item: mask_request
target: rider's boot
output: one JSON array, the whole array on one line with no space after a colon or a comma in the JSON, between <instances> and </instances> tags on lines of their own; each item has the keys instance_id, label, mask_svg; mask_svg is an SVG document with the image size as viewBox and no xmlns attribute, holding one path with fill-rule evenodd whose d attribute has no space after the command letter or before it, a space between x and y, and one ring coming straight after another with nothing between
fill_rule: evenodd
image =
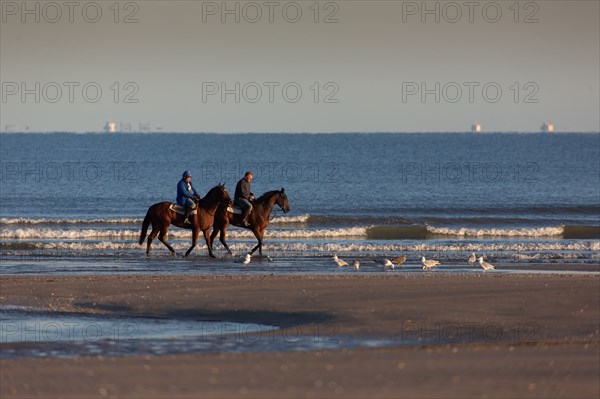
<instances>
[{"instance_id":1,"label":"rider's boot","mask_svg":"<svg viewBox=\"0 0 600 399\"><path fill-rule=\"evenodd\" d=\"M249 227L250 225L248 222L248 218L250 213L250 209L249 208L245 208L243 209L242 218L242 223L241 221L242 226Z\"/></svg>"},{"instance_id":2,"label":"rider's boot","mask_svg":"<svg viewBox=\"0 0 600 399\"><path fill-rule=\"evenodd\" d=\"M184 224L191 224L191 222L189 220L189 216L191 215L192 209L191 207L187 206L185 208L185 212L183 218L184 216Z\"/></svg>"}]
</instances>

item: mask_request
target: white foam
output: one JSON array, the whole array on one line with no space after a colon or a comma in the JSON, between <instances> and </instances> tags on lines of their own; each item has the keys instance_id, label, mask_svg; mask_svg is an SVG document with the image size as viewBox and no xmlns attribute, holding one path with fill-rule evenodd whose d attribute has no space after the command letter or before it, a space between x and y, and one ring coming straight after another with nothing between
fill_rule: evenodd
<instances>
[{"instance_id":1,"label":"white foam","mask_svg":"<svg viewBox=\"0 0 600 399\"><path fill-rule=\"evenodd\" d=\"M304 238L308 239L321 238L358 237L365 238L367 235L367 227L353 227L351 228L323 229L268 229L265 233L265 238ZM231 237L253 237L253 234L247 230L241 230L231 230Z\"/></svg>"},{"instance_id":2,"label":"white foam","mask_svg":"<svg viewBox=\"0 0 600 399\"><path fill-rule=\"evenodd\" d=\"M548 237L561 236L564 230L564 226L552 227L531 228L515 229L500 229L488 228L484 229L470 228L459 228L437 227L427 225L426 227L427 231L433 234L467 237L483 237L487 236L510 237Z\"/></svg>"},{"instance_id":3,"label":"white foam","mask_svg":"<svg viewBox=\"0 0 600 399\"><path fill-rule=\"evenodd\" d=\"M343 256L360 256L371 257L395 255L401 253L406 254L416 262L419 254L434 252L439 259L447 259L454 262L458 259L466 259L465 255L473 251L478 253L491 254L496 258L518 261L570 260L575 259L598 259L598 252L592 251L593 245L589 242L578 242L566 244L554 243L546 243L460 244L444 245L429 243L407 245L390 243L377 243L370 244L346 242L332 242L328 243L272 241L266 241L262 249L267 253L295 257L318 256L326 256L334 253ZM47 251L47 256L82 256L110 254L115 252L143 257L145 254L146 244L140 245L132 241L53 241L31 243L29 249L23 250L17 248L11 249L10 242L1 244L3 256L35 256L41 251ZM230 242L230 248L236 253L245 253L257 244L253 238L249 240ZM180 256L189 248L191 243L188 236L187 240L169 242ZM154 241L152 253L158 255L170 253L160 241ZM206 254L206 243L201 238L195 251L196 254ZM215 252L220 258L226 252L220 242L215 242L214 247Z\"/></svg>"},{"instance_id":4,"label":"white foam","mask_svg":"<svg viewBox=\"0 0 600 399\"><path fill-rule=\"evenodd\" d=\"M56 219L42 218L38 219L30 218L0 218L0 225L4 224L7 225L26 225L33 224L31 225L44 224L140 224L143 222L143 218L118 218L96 219Z\"/></svg>"},{"instance_id":5,"label":"white foam","mask_svg":"<svg viewBox=\"0 0 600 399\"><path fill-rule=\"evenodd\" d=\"M287 223L306 223L310 217L309 213L304 215L294 216L283 216L275 217L270 223L282 224Z\"/></svg>"},{"instance_id":6,"label":"white foam","mask_svg":"<svg viewBox=\"0 0 600 399\"><path fill-rule=\"evenodd\" d=\"M17 228L15 229L4 229L0 230L0 239L43 239L47 240L68 239L102 239L106 238L115 239L138 239L141 230L93 229L64 229L42 228ZM353 228L323 229L268 229L265 234L265 238L304 238L308 239L334 237L366 237L367 229L363 227L355 227ZM234 238L247 238L254 237L253 233L249 230L244 229L230 228L228 231L228 236ZM191 231L177 228L171 228L168 233L168 237L185 239L191 237Z\"/></svg>"},{"instance_id":7,"label":"white foam","mask_svg":"<svg viewBox=\"0 0 600 399\"><path fill-rule=\"evenodd\" d=\"M0 230L0 238L5 239L89 239L114 238L125 239L139 236L139 231L129 230L118 230L108 229L104 230L98 229L63 229L41 228L19 228L15 229L4 229Z\"/></svg>"},{"instance_id":8,"label":"white foam","mask_svg":"<svg viewBox=\"0 0 600 399\"><path fill-rule=\"evenodd\" d=\"M74 219L62 218L57 219L45 218L26 218L20 217L18 218L0 218L0 225L42 225L47 224L51 225L58 224L122 224L141 224L143 222L143 218L107 218L85 219L78 218ZM275 224L298 223L306 223L311 215L305 213L304 215L292 216L279 216L270 221Z\"/></svg>"}]
</instances>

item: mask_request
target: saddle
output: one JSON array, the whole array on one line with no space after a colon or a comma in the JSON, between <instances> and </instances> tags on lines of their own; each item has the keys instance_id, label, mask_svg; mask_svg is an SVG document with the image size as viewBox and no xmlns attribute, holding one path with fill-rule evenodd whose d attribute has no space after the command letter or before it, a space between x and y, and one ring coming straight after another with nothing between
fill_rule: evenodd
<instances>
[{"instance_id":1,"label":"saddle","mask_svg":"<svg viewBox=\"0 0 600 399\"><path fill-rule=\"evenodd\" d=\"M169 208L171 210L179 214L183 215L185 212L185 206L181 206L175 203L172 203ZM197 213L197 209L196 209L192 211L190 215L194 215Z\"/></svg>"},{"instance_id":2,"label":"saddle","mask_svg":"<svg viewBox=\"0 0 600 399\"><path fill-rule=\"evenodd\" d=\"M241 215L243 212L242 208L234 204L227 207L227 212Z\"/></svg>"}]
</instances>

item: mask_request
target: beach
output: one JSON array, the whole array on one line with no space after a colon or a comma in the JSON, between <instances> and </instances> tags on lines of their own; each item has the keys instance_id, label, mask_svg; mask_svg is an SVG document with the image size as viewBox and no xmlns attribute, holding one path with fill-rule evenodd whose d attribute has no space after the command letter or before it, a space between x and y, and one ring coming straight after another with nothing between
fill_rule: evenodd
<instances>
[{"instance_id":1,"label":"beach","mask_svg":"<svg viewBox=\"0 0 600 399\"><path fill-rule=\"evenodd\" d=\"M444 1L116 1L1 1L0 68L2 101L0 116L0 399L177 398L531 398L600 399L600 0L464 2Z\"/></svg>"},{"instance_id":2,"label":"beach","mask_svg":"<svg viewBox=\"0 0 600 399\"><path fill-rule=\"evenodd\" d=\"M18 358L1 360L1 397L401 397L597 397L600 392L600 277L596 274L466 274L397 272L380 275L167 275L1 276L0 304L69 313L255 323L279 326L276 334L288 337L313 336L330 339L390 342L384 346L295 351L293 338L273 350L256 352L195 353L157 356L83 356L72 358ZM24 345L3 343L3 352Z\"/></svg>"}]
</instances>

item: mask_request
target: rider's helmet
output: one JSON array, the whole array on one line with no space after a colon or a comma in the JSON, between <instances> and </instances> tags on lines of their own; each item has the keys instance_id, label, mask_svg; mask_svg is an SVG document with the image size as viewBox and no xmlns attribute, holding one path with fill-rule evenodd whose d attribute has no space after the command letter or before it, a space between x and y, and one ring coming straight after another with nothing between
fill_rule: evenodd
<instances>
[{"instance_id":1,"label":"rider's helmet","mask_svg":"<svg viewBox=\"0 0 600 399\"><path fill-rule=\"evenodd\" d=\"M190 172L186 170L187 171L184 171L182 176L183 178L187 178L189 177L191 178L192 176Z\"/></svg>"}]
</instances>

